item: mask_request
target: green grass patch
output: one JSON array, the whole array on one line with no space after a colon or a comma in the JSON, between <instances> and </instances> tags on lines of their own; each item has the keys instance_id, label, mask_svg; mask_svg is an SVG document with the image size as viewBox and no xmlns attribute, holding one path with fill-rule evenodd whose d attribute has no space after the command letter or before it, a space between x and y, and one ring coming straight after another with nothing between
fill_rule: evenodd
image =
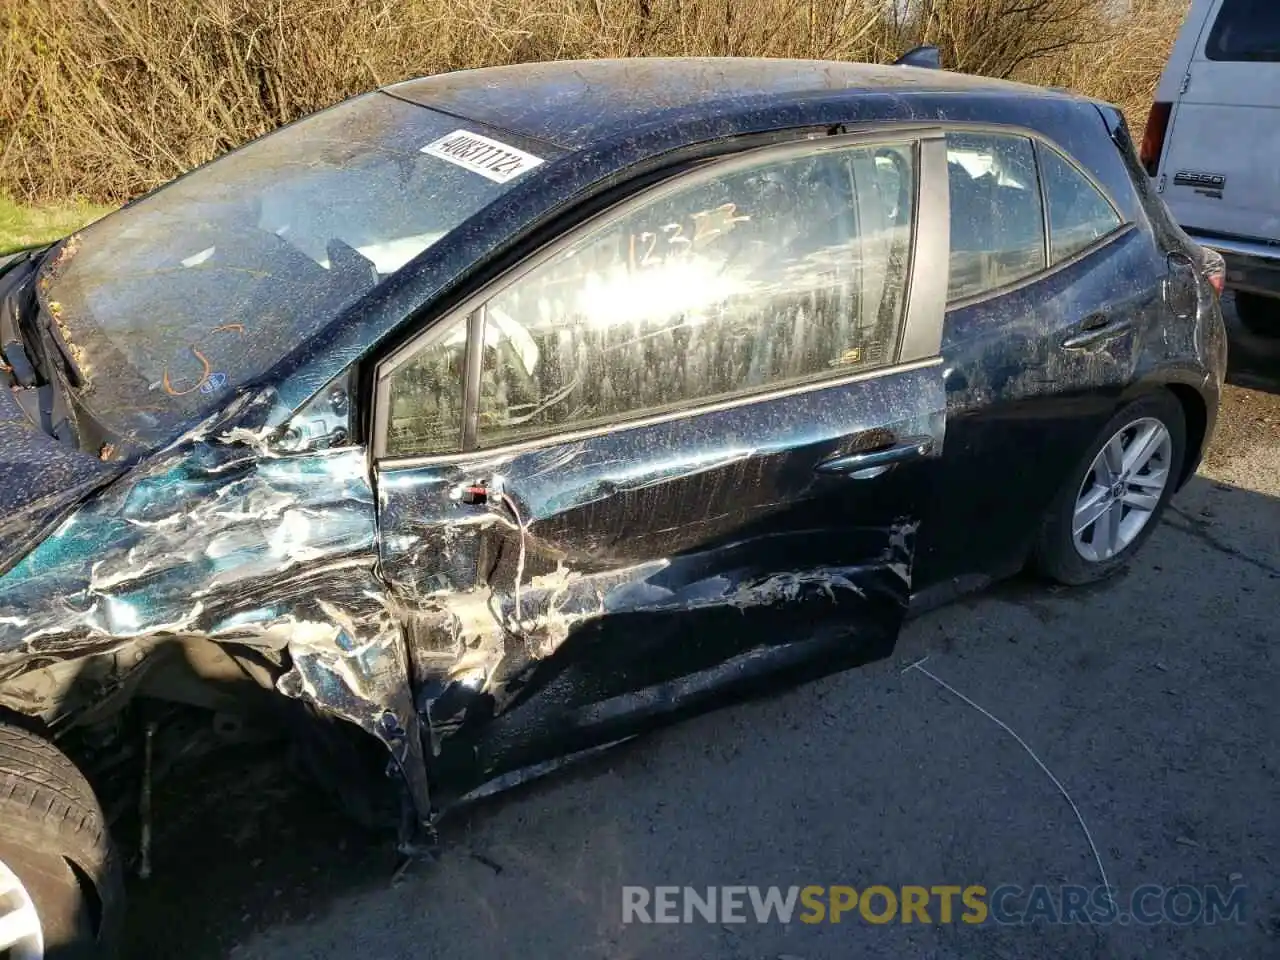
<instances>
[{"instance_id":1,"label":"green grass patch","mask_svg":"<svg viewBox=\"0 0 1280 960\"><path fill-rule=\"evenodd\" d=\"M23 206L0 193L0 255L25 247L49 242L63 237L109 212L112 208L83 202L33 207Z\"/></svg>"}]
</instances>

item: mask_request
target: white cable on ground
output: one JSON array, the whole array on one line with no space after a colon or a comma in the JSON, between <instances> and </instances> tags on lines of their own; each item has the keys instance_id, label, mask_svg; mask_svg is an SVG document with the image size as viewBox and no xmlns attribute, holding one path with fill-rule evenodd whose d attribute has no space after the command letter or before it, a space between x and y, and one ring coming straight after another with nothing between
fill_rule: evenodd
<instances>
[{"instance_id":1,"label":"white cable on ground","mask_svg":"<svg viewBox=\"0 0 1280 960\"><path fill-rule=\"evenodd\" d=\"M1083 832L1094 857L1109 900L1112 899L1108 880L1101 858L1090 831L1079 809L1063 785L1022 738L1009 726L987 710L923 667L928 657L924 657L905 668L902 673L915 669L986 717L1010 735L1026 752L1048 777L1070 806Z\"/></svg>"}]
</instances>

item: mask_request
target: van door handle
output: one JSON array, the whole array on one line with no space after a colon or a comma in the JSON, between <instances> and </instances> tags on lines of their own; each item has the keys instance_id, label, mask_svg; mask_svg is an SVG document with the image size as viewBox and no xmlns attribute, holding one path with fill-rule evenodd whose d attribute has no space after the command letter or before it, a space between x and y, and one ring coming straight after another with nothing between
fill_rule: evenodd
<instances>
[{"instance_id":1,"label":"van door handle","mask_svg":"<svg viewBox=\"0 0 1280 960\"><path fill-rule=\"evenodd\" d=\"M1128 318L1113 318L1107 313L1095 313L1086 318L1077 325L1076 332L1063 339L1062 346L1068 350L1085 349L1100 344L1120 336L1129 330L1132 324Z\"/></svg>"},{"instance_id":2,"label":"van door handle","mask_svg":"<svg viewBox=\"0 0 1280 960\"><path fill-rule=\"evenodd\" d=\"M882 474L897 464L929 456L934 448L934 439L928 436L916 436L891 445L847 455L839 456L819 463L815 468L815 472L826 475L839 475L857 479L868 479Z\"/></svg>"}]
</instances>

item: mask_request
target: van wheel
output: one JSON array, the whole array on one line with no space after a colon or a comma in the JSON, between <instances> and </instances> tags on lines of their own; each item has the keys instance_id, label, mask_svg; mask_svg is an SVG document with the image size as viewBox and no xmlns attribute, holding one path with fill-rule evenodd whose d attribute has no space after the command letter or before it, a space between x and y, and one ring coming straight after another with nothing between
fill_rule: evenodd
<instances>
[{"instance_id":1,"label":"van wheel","mask_svg":"<svg viewBox=\"0 0 1280 960\"><path fill-rule=\"evenodd\" d=\"M122 915L123 889L120 866L112 848L101 808L82 773L50 743L26 731L0 724L0 956L21 960L71 960L96 960L111 956Z\"/></svg>"},{"instance_id":2,"label":"van wheel","mask_svg":"<svg viewBox=\"0 0 1280 960\"><path fill-rule=\"evenodd\" d=\"M1260 336L1280 337L1280 299L1273 298L1251 293L1237 292L1235 296L1236 311L1242 323L1250 332Z\"/></svg>"},{"instance_id":3,"label":"van wheel","mask_svg":"<svg viewBox=\"0 0 1280 960\"><path fill-rule=\"evenodd\" d=\"M1153 532L1179 482L1186 444L1185 418L1180 403L1171 393L1161 390L1130 403L1115 414L1082 457L1048 511L1033 549L1033 564L1043 575L1066 585L1079 585L1107 578L1123 566Z\"/></svg>"}]
</instances>

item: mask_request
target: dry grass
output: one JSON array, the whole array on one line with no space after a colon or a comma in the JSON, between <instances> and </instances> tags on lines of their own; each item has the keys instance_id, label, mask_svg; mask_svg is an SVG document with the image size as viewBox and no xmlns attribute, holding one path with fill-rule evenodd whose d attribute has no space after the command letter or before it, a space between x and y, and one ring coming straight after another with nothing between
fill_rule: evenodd
<instances>
[{"instance_id":1,"label":"dry grass","mask_svg":"<svg viewBox=\"0 0 1280 960\"><path fill-rule=\"evenodd\" d=\"M1018 78L1032 83L1064 87L1117 104L1123 109L1136 137L1140 137L1157 84L1189 5L1188 0L1132 0L1127 15L1102 24L1099 34L1024 67Z\"/></svg>"},{"instance_id":2,"label":"dry grass","mask_svg":"<svg viewBox=\"0 0 1280 960\"><path fill-rule=\"evenodd\" d=\"M1133 8L1117 13L1117 0L9 0L0 3L0 69L8 82L0 87L0 190L29 203L82 195L113 202L138 194L253 136L357 92L402 78L461 68L538 59L649 55L759 55L885 61L922 40L940 45L948 67L1081 89L1120 103L1141 119L1187 0L1128 0Z\"/></svg>"}]
</instances>

